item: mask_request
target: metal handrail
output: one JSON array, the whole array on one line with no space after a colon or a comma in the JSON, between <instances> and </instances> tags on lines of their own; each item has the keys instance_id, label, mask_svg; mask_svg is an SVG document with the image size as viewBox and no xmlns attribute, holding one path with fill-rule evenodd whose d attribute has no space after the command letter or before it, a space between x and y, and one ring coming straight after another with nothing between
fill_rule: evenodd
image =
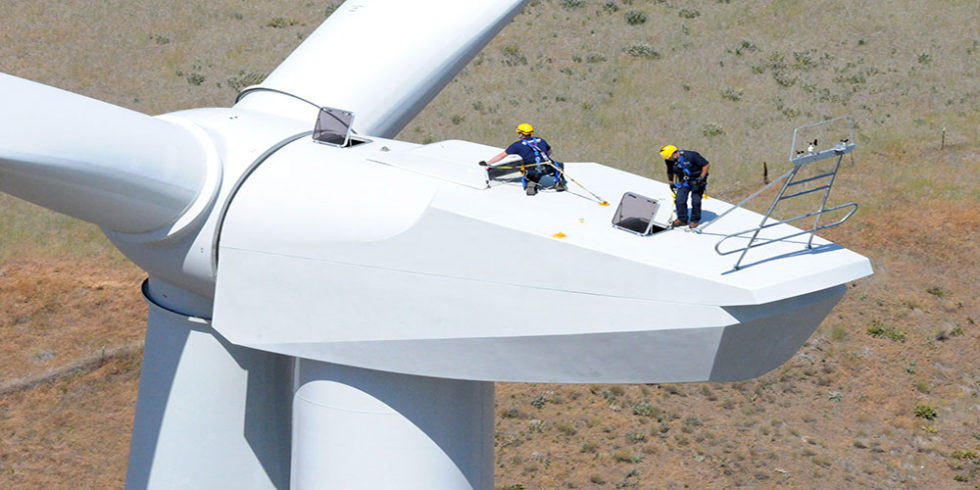
<instances>
[{"instance_id":1,"label":"metal handrail","mask_svg":"<svg viewBox=\"0 0 980 490\"><path fill-rule=\"evenodd\" d=\"M727 235L720 240L715 246L716 252L720 255L728 255L767 244L784 240L805 234L814 232L840 225L852 216L856 211L859 205L854 201L829 208L820 211L816 211L785 220L780 221L767 224L757 228L753 228L740 232ZM743 234L772 227L831 212L848 207L852 208L846 215L834 223L822 225L815 229L803 230L799 232L777 238L757 238L765 241L764 243L748 245L744 247L723 252L720 249L721 244L728 239L738 237Z\"/></svg>"},{"instance_id":2,"label":"metal handrail","mask_svg":"<svg viewBox=\"0 0 980 490\"><path fill-rule=\"evenodd\" d=\"M794 165L792 169L761 189L695 230L699 234L706 228L770 188L782 182L782 186L757 227L726 235L715 244L715 251L720 255L742 252L733 268L738 270L748 250L806 234L810 235L805 248L811 249L815 232L842 224L857 211L858 205L855 201L828 208L826 206L830 192L836 180L843 155L852 152L854 148L850 118L846 116L811 125L804 126L794 131L793 150L797 144L797 134L802 129L809 129L847 119L847 138L841 138L839 145L818 152L814 151L815 142L806 152L800 151L789 159ZM819 191L825 191L818 210L780 221L767 223L777 206L782 201ZM773 238L758 237L761 231L774 226L790 223L814 216L814 223L809 229ZM836 156L837 160L833 170L816 176L794 180L800 169L811 163ZM743 238L750 233L749 243L743 247L723 252L720 246L728 239L738 237ZM820 225L820 220L823 214L839 210L850 207L849 212L837 221L829 224ZM820 186L786 195L787 189L793 186L829 178L829 182Z\"/></svg>"}]
</instances>

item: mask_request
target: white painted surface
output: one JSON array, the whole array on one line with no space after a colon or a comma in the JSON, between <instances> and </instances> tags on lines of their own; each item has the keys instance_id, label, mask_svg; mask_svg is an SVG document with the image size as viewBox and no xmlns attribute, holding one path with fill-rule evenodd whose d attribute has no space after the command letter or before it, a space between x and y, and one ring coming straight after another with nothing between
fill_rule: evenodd
<instances>
[{"instance_id":1,"label":"white painted surface","mask_svg":"<svg viewBox=\"0 0 980 490\"><path fill-rule=\"evenodd\" d=\"M446 489L488 489L493 487L493 383L429 378L373 371L300 359L298 369L298 388L294 397L292 480L291 488L295 490L324 489Z\"/></svg>"},{"instance_id":2,"label":"white painted surface","mask_svg":"<svg viewBox=\"0 0 980 490\"><path fill-rule=\"evenodd\" d=\"M130 259L153 276L209 299L213 298L215 275L214 260L216 230L223 214L223 206L230 198L236 187L236 182L243 177L262 155L282 141L311 130L306 124L265 114L224 108L183 110L160 117L198 127L209 134L218 153L223 170L212 200L202 212L203 218L189 225L183 233L164 238L150 234L137 235L122 233L103 228L109 239Z\"/></svg>"},{"instance_id":3,"label":"white painted surface","mask_svg":"<svg viewBox=\"0 0 980 490\"><path fill-rule=\"evenodd\" d=\"M291 360L282 356L232 345L215 334L204 319L158 306L157 301L169 302L169 308L184 307L200 314L208 309L208 300L158 282L147 291L149 315L126 483L126 489L213 489L217 488L260 489L286 488L289 478L289 450Z\"/></svg>"},{"instance_id":4,"label":"white painted surface","mask_svg":"<svg viewBox=\"0 0 980 490\"><path fill-rule=\"evenodd\" d=\"M382 152L376 156L368 157L373 161L403 169L438 179L464 185L476 189L488 188L488 177L486 168L475 164L487 159L487 155L499 153L500 149L487 145L457 140L447 140L426 145L408 148L398 151Z\"/></svg>"}]
</instances>

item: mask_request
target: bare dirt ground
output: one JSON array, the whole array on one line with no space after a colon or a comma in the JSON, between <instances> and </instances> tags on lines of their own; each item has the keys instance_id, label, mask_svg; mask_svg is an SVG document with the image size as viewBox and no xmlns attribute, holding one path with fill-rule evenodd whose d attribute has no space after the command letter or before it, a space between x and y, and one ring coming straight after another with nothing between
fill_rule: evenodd
<instances>
[{"instance_id":1,"label":"bare dirt ground","mask_svg":"<svg viewBox=\"0 0 980 490\"><path fill-rule=\"evenodd\" d=\"M978 362L980 303L977 299L980 216L975 183L949 201L926 192L894 197L888 180L876 175L887 163L866 161L867 172L849 175L845 194L859 188L868 204L851 222L825 235L872 258L876 275L851 284L843 300L803 348L788 364L758 379L739 383L600 385L497 384L496 479L498 488L826 488L977 488L980 475L980 369ZM138 291L143 272L125 264L108 267L91 259L63 262L22 257L5 262L0 270L0 379L7 390L0 392L0 488L120 488L123 483L140 366L139 344L146 311ZM949 151L944 158L970 173L980 166L975 150ZM84 359L96 361L70 369Z\"/></svg>"},{"instance_id":2,"label":"bare dirt ground","mask_svg":"<svg viewBox=\"0 0 980 490\"><path fill-rule=\"evenodd\" d=\"M6 261L0 268L0 439L0 488L121 488L124 482L129 440L135 406L146 309L138 291L144 273L131 266L109 268L90 259L68 262L23 257Z\"/></svg>"}]
</instances>

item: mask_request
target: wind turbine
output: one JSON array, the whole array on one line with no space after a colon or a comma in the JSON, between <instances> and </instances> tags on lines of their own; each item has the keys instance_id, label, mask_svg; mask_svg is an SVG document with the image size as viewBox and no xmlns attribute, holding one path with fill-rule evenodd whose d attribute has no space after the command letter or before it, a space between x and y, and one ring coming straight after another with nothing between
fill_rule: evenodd
<instances>
[{"instance_id":1,"label":"wind turbine","mask_svg":"<svg viewBox=\"0 0 980 490\"><path fill-rule=\"evenodd\" d=\"M845 283L872 273L866 258L811 235L812 247L776 239L747 267L734 271L730 260L715 253L711 235L669 230L647 238L609 227L610 211L573 192L545 193L530 201L516 186L489 185L487 171L475 164L500 149L459 140L419 145L391 139L518 13L527 0L348 0L261 84L244 90L232 108L194 109L153 117L15 77L0 74L0 191L99 225L115 246L150 275L142 289L150 309L126 486L130 488L489 488L493 486L493 381L626 383L747 379L765 373L789 359L843 295ZM666 185L593 163L568 163L565 170L604 196L632 190L666 199ZM311 138L325 106L353 114L352 140L328 146ZM714 227L723 234L761 216L714 200L705 210L732 214ZM487 250L527 250L529 259L500 263L487 260ZM52 137L51 115L57 115L57 137Z\"/></svg>"}]
</instances>

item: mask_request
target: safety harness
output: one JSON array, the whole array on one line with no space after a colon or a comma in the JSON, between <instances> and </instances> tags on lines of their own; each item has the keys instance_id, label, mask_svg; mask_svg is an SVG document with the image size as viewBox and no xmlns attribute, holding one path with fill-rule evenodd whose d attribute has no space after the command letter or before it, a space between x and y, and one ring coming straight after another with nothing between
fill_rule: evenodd
<instances>
[{"instance_id":1,"label":"safety harness","mask_svg":"<svg viewBox=\"0 0 980 490\"><path fill-rule=\"evenodd\" d=\"M673 185L678 188L684 187L690 190L693 190L692 182L695 182L700 175L701 168L694 168L693 162L687 161L685 158L685 152L681 149L678 153L678 160L673 165L674 173L681 177L681 181Z\"/></svg>"},{"instance_id":2,"label":"safety harness","mask_svg":"<svg viewBox=\"0 0 980 490\"><path fill-rule=\"evenodd\" d=\"M553 161L544 151L540 149L538 145L542 140L536 137L526 139L522 139L521 142L523 145L528 146L534 151L535 159L535 169L540 169L544 163L550 171L550 173L555 175L556 183L560 183L564 185L565 181L563 171L564 163ZM525 164L521 164L522 186L527 187L527 172L525 168Z\"/></svg>"},{"instance_id":3,"label":"safety harness","mask_svg":"<svg viewBox=\"0 0 980 490\"><path fill-rule=\"evenodd\" d=\"M536 166L537 166L543 161L541 156L545 154L538 146L539 143L542 142L541 138L534 137L530 138L521 140L522 145L531 147L534 152Z\"/></svg>"}]
</instances>

